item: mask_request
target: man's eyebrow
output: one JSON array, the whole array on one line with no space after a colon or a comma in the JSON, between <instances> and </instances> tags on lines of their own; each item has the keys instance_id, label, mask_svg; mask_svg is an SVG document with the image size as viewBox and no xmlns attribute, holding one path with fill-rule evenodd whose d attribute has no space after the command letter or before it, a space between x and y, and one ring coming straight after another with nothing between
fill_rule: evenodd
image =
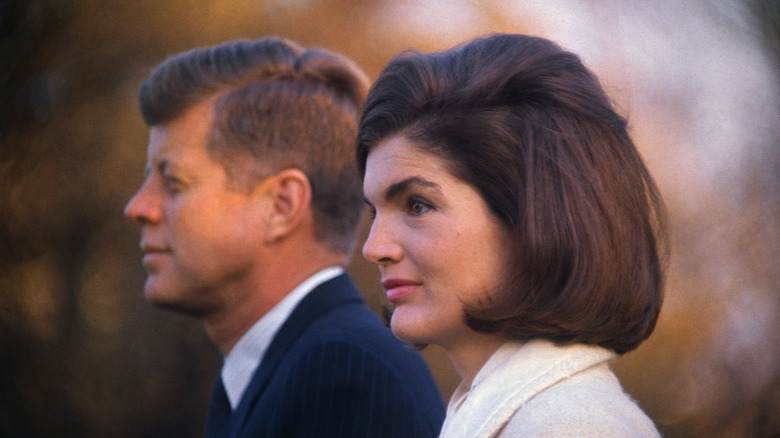
<instances>
[{"instance_id":1,"label":"man's eyebrow","mask_svg":"<svg viewBox=\"0 0 780 438\"><path fill-rule=\"evenodd\" d=\"M145 177L148 177L152 171L153 167L163 174L167 167L169 167L169 163L167 159L163 159L158 162L153 166L151 164L147 164L144 169L144 173Z\"/></svg>"}]
</instances>

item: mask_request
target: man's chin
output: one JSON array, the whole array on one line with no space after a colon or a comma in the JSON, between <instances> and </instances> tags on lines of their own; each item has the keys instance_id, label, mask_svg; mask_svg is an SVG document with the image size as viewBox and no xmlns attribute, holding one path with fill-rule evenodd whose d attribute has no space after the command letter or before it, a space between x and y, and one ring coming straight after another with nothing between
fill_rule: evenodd
<instances>
[{"instance_id":1,"label":"man's chin","mask_svg":"<svg viewBox=\"0 0 780 438\"><path fill-rule=\"evenodd\" d=\"M147 300L152 304L159 309L170 311L187 316L202 319L207 312L202 309L184 305L179 302L155 300L157 301Z\"/></svg>"},{"instance_id":2,"label":"man's chin","mask_svg":"<svg viewBox=\"0 0 780 438\"><path fill-rule=\"evenodd\" d=\"M146 301L158 308L172 311L191 316L197 316L195 312L183 303L181 299L169 293L164 292L156 288L152 288L147 285L144 292Z\"/></svg>"},{"instance_id":3,"label":"man's chin","mask_svg":"<svg viewBox=\"0 0 780 438\"><path fill-rule=\"evenodd\" d=\"M200 318L214 310L212 303L209 303L206 296L190 289L183 287L177 282L163 282L161 277L155 276L149 276L144 286L144 296L148 302L158 308L168 310L185 315L193 317Z\"/></svg>"}]
</instances>

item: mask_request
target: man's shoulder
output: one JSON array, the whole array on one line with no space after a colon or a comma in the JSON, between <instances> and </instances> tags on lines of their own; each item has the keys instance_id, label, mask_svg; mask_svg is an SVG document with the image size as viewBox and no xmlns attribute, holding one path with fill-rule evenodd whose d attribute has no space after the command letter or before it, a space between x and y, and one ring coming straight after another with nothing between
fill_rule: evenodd
<instances>
[{"instance_id":1,"label":"man's shoulder","mask_svg":"<svg viewBox=\"0 0 780 438\"><path fill-rule=\"evenodd\" d=\"M291 370L318 364L316 372L330 373L332 368L348 369L352 372L359 372L371 379L368 374L374 374L374 378L379 379L381 375L401 386L418 385L422 387L433 386L433 379L426 363L418 351L408 344L396 338L373 311L363 303L352 302L334 307L321 314L307 326L291 344L281 367Z\"/></svg>"},{"instance_id":2,"label":"man's shoulder","mask_svg":"<svg viewBox=\"0 0 780 438\"><path fill-rule=\"evenodd\" d=\"M294 349L328 348L337 351L363 351L367 354L376 356L377 360L391 358L398 354L405 356L419 356L405 343L397 339L372 310L362 303L347 303L333 308L311 321L295 342Z\"/></svg>"},{"instance_id":3,"label":"man's shoulder","mask_svg":"<svg viewBox=\"0 0 780 438\"><path fill-rule=\"evenodd\" d=\"M296 309L289 317L297 319L297 323L304 324L306 327L300 338L310 338L313 342L328 342L336 340L360 343L364 338L380 345L389 343L398 347L403 346L382 322L375 312L368 307L349 276L345 274L337 277L321 285L312 291L299 305L300 309Z\"/></svg>"},{"instance_id":4,"label":"man's shoulder","mask_svg":"<svg viewBox=\"0 0 780 438\"><path fill-rule=\"evenodd\" d=\"M339 373L341 369L359 373L367 378L387 379L401 386L435 388L434 380L422 356L409 345L395 337L388 327L384 325L378 315L365 304L348 276L342 276L314 290L307 300L300 304L302 312L294 312L287 323L277 335L275 351L280 352L277 373L288 376L304 372L319 374ZM353 384L359 379L345 375Z\"/></svg>"},{"instance_id":5,"label":"man's shoulder","mask_svg":"<svg viewBox=\"0 0 780 438\"><path fill-rule=\"evenodd\" d=\"M275 431L280 433L264 432L266 436L423 436L435 436L443 421L444 409L434 380L421 356L395 337L379 318L360 298L354 290L339 290L331 284L314 291L315 295L294 313L274 339L274 346L260 367L267 376L267 385L254 396L252 430ZM335 431L330 434L321 431Z\"/></svg>"}]
</instances>

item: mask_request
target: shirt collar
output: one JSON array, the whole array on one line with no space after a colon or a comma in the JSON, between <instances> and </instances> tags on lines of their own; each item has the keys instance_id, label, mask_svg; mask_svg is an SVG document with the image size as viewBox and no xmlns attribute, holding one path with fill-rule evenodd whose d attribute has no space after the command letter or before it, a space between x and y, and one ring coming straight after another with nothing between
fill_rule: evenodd
<instances>
[{"instance_id":1,"label":"shirt collar","mask_svg":"<svg viewBox=\"0 0 780 438\"><path fill-rule=\"evenodd\" d=\"M257 321L239 340L225 358L221 375L229 401L233 410L236 409L256 369L261 362L275 335L300 301L319 285L344 273L344 269L339 266L333 266L320 271L301 283L274 307Z\"/></svg>"}]
</instances>

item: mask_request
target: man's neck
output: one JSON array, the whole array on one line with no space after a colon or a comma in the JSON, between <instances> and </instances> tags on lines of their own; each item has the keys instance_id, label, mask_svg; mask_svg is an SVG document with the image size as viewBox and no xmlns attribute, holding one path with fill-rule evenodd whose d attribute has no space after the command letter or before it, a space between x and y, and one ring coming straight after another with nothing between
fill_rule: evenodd
<instances>
[{"instance_id":1,"label":"man's neck","mask_svg":"<svg viewBox=\"0 0 780 438\"><path fill-rule=\"evenodd\" d=\"M329 255L323 254L313 257L310 252L305 260L294 260L302 257L278 257L275 262L266 266L262 278L246 293L236 295L244 297L244 300L232 302L219 312L206 316L201 319L208 335L223 354L227 355L236 343L252 326L290 293L296 287L308 278L325 268L338 265L343 265L347 258L342 255Z\"/></svg>"}]
</instances>

